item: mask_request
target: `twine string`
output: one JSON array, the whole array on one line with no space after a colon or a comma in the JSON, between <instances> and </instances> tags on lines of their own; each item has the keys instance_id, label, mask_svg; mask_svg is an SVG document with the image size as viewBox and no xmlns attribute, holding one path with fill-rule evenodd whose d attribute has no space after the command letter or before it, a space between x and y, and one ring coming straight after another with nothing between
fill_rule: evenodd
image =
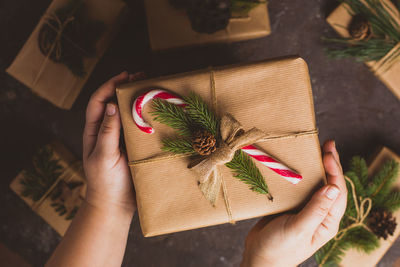
<instances>
[{"instance_id":1,"label":"twine string","mask_svg":"<svg viewBox=\"0 0 400 267\"><path fill-rule=\"evenodd\" d=\"M360 226L365 228L366 230L371 231L368 227L364 222L367 217L369 214L372 208L372 199L368 197L362 198L363 197L358 197L356 192L354 183L353 182L349 177L345 176L344 177L351 187L351 191L355 208L356 208L357 217L356 218L350 217L350 219L354 220L354 223L349 226L345 228L340 230L334 238L336 241L341 239L349 230ZM360 200L360 205L359 203Z\"/></svg>"},{"instance_id":2,"label":"twine string","mask_svg":"<svg viewBox=\"0 0 400 267\"><path fill-rule=\"evenodd\" d=\"M162 153L148 158L137 160L131 161L127 164L132 167L135 166L145 164L158 162L172 159L185 158L195 155L195 153L175 154L166 153ZM295 132L284 133L280 134L265 134L265 137L260 139L258 142L264 142L270 140L280 140L299 137L304 136L315 135L319 133L317 129L312 130ZM210 67L210 84L212 103L213 108L216 113L218 112L217 103L217 99L215 77L214 70ZM235 220L233 219L232 210L229 201L227 189L226 184L222 176L221 179L223 194L223 196L228 217L230 223L234 224ZM211 174L213 175L220 176L220 171L218 169Z\"/></svg>"}]
</instances>

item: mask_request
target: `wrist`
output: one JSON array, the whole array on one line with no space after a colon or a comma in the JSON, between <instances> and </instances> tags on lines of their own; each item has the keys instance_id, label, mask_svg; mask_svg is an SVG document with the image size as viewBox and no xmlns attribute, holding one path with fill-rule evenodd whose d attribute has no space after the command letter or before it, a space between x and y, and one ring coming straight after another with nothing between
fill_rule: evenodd
<instances>
[{"instance_id":1,"label":"wrist","mask_svg":"<svg viewBox=\"0 0 400 267\"><path fill-rule=\"evenodd\" d=\"M135 205L133 203L121 201L117 201L106 197L107 196L101 196L95 192L88 190L86 196L85 201L86 205L93 209L94 209L105 216L112 216L117 218L126 219L131 221L136 209Z\"/></svg>"}]
</instances>

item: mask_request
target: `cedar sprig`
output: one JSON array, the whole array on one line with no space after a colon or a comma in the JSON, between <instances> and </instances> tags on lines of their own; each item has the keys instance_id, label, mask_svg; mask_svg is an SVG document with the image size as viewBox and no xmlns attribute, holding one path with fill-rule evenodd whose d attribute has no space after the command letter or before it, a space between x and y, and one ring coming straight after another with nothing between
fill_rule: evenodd
<instances>
[{"instance_id":1,"label":"cedar sprig","mask_svg":"<svg viewBox=\"0 0 400 267\"><path fill-rule=\"evenodd\" d=\"M213 134L217 140L221 140L219 128L220 123L218 118L209 108L206 102L199 96L192 92L190 95L184 98L185 106L178 106L161 99L153 99L153 107L154 111L151 113L155 116L154 120L167 125L175 129L180 136L175 139L167 138L162 140L163 144L162 150L178 154L182 154L193 153L193 155L199 155L193 148L190 139L195 129L203 128ZM226 164L235 174L235 177L249 185L251 190L261 194L267 194L272 201L272 197L269 194L268 188L262 175L253 161L240 150L236 152L232 161Z\"/></svg>"},{"instance_id":2,"label":"cedar sprig","mask_svg":"<svg viewBox=\"0 0 400 267\"><path fill-rule=\"evenodd\" d=\"M373 35L370 39L357 41L350 38L322 38L327 42L331 43L336 46L326 50L329 57L336 58L353 58L359 61L377 61L384 57L400 40L400 26L386 9L389 8L385 2L374 0L367 0L363 1L357 0L341 0L349 6L348 12L352 15L362 15L371 25ZM399 49L386 59L384 63L389 62L388 68L400 54L400 49Z\"/></svg>"},{"instance_id":3,"label":"cedar sprig","mask_svg":"<svg viewBox=\"0 0 400 267\"><path fill-rule=\"evenodd\" d=\"M258 193L263 194L267 194L269 199L272 200L272 196L269 193L268 187L263 176L260 171L250 157L240 150L236 151L233 160L225 164L229 168L231 169L234 174L234 177L238 178L241 181L249 185L250 189Z\"/></svg>"},{"instance_id":4,"label":"cedar sprig","mask_svg":"<svg viewBox=\"0 0 400 267\"><path fill-rule=\"evenodd\" d=\"M351 162L350 169L345 175L353 182L357 196L361 199L367 197L372 200L372 210L382 209L383 210L394 211L400 208L400 192L393 189L393 184L398 177L399 163L393 160L389 160L384 163L378 173L372 177L368 177L368 169L365 160L360 157L354 157ZM346 211L340 223L339 230L350 229L344 232L341 236L337 236L315 253L315 258L319 266L338 266L345 252L350 248L355 248L366 253L369 253L379 247L379 239L368 227L367 223L369 216L361 222L361 225L354 225L357 214L351 189L350 183L346 181L349 193L348 194Z\"/></svg>"}]
</instances>

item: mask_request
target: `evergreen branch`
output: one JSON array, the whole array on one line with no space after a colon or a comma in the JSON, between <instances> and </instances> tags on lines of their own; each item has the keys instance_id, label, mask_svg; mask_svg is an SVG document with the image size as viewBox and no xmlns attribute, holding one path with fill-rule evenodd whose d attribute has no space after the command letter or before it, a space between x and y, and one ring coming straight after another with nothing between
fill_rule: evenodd
<instances>
[{"instance_id":1,"label":"evergreen branch","mask_svg":"<svg viewBox=\"0 0 400 267\"><path fill-rule=\"evenodd\" d=\"M185 107L187 114L192 122L201 127L212 133L215 137L219 136L219 122L217 118L213 112L209 109L207 104L202 100L202 98L194 93L191 93L189 96L184 98L184 100L187 104Z\"/></svg>"},{"instance_id":2,"label":"evergreen branch","mask_svg":"<svg viewBox=\"0 0 400 267\"><path fill-rule=\"evenodd\" d=\"M392 184L396 181L399 168L399 164L393 159L385 162L382 168L376 175L372 181L372 184L368 188L368 192L370 196L374 202L380 202L391 190Z\"/></svg>"},{"instance_id":3,"label":"evergreen branch","mask_svg":"<svg viewBox=\"0 0 400 267\"><path fill-rule=\"evenodd\" d=\"M387 4L380 1L372 0L367 0L363 1L357 0L341 0L349 6L348 11L352 16L357 15L361 15L370 23L373 35L370 39L366 40L355 41L350 38L324 38L324 40L338 46L328 49L327 52L328 56L335 58L353 58L358 61L377 61L387 55L400 40L400 26L387 10L391 8ZM384 60L391 64L396 59L398 55L393 55Z\"/></svg>"},{"instance_id":4,"label":"evergreen branch","mask_svg":"<svg viewBox=\"0 0 400 267\"><path fill-rule=\"evenodd\" d=\"M388 195L382 203L376 203L377 208L380 208L394 212L395 211L400 208L400 192L398 191L393 191Z\"/></svg>"},{"instance_id":5,"label":"evergreen branch","mask_svg":"<svg viewBox=\"0 0 400 267\"><path fill-rule=\"evenodd\" d=\"M33 168L23 171L23 178L20 182L22 186L22 196L31 198L35 202L39 200L46 192L58 178L62 172L62 167L59 163L59 161L53 158L53 153L52 149L47 146L38 151L37 155L34 156L33 161Z\"/></svg>"},{"instance_id":6,"label":"evergreen branch","mask_svg":"<svg viewBox=\"0 0 400 267\"><path fill-rule=\"evenodd\" d=\"M367 224L369 212L366 214L367 218L363 217L362 213L358 213L356 209L356 204L353 198L353 194L349 193L347 205L345 213L340 223L338 234L315 254L315 258L320 266L338 266L346 250L352 247L364 252L369 253L379 247L379 239L377 235L368 228ZM360 201L368 199L375 210L381 208L385 210L394 211L400 207L400 192L391 190L393 182L397 177L399 164L393 160L390 160L385 162L373 181L369 181L367 173L367 167L365 161L359 157L354 157L351 163L351 167L350 171L346 173L346 185L349 191L354 187L356 196Z\"/></svg>"},{"instance_id":7,"label":"evergreen branch","mask_svg":"<svg viewBox=\"0 0 400 267\"><path fill-rule=\"evenodd\" d=\"M359 156L356 156L351 159L350 170L355 173L356 176L358 177L361 184L366 184L366 183L368 179L368 167L365 160Z\"/></svg>"},{"instance_id":8,"label":"evergreen branch","mask_svg":"<svg viewBox=\"0 0 400 267\"><path fill-rule=\"evenodd\" d=\"M177 130L178 134L184 136L190 137L191 136L193 121L188 117L183 108L167 101L159 99L153 99L153 105L154 111L151 113L155 116L154 120L167 125L176 130Z\"/></svg>"},{"instance_id":9,"label":"evergreen branch","mask_svg":"<svg viewBox=\"0 0 400 267\"><path fill-rule=\"evenodd\" d=\"M162 150L165 151L171 152L176 154L180 154L193 153L195 152L190 141L186 139L164 139L162 140L163 144Z\"/></svg>"},{"instance_id":10,"label":"evergreen branch","mask_svg":"<svg viewBox=\"0 0 400 267\"><path fill-rule=\"evenodd\" d=\"M366 196L366 192L362 183L358 176L355 172L351 171L348 172L347 171L345 175L351 179L354 184L356 189L357 195L362 196Z\"/></svg>"},{"instance_id":11,"label":"evergreen branch","mask_svg":"<svg viewBox=\"0 0 400 267\"><path fill-rule=\"evenodd\" d=\"M267 194L269 199L272 200L272 196L269 193L268 187L263 176L260 171L250 157L240 150L235 153L233 160L225 164L229 168L231 169L234 174L234 177L238 178L241 181L249 185L250 189L258 193L263 194Z\"/></svg>"}]
</instances>

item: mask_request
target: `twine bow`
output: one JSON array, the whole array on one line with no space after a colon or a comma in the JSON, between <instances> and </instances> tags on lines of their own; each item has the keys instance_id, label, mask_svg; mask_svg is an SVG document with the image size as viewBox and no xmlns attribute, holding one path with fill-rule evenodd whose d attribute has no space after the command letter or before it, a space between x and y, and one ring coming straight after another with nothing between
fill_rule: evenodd
<instances>
[{"instance_id":1,"label":"twine bow","mask_svg":"<svg viewBox=\"0 0 400 267\"><path fill-rule=\"evenodd\" d=\"M350 184L354 203L356 210L357 216L356 218L349 216L348 216L352 221L353 219L354 223L347 227L339 231L335 237L335 240L338 240L342 238L347 231L351 229L359 226L363 227L369 231L372 231L367 227L369 226L365 225L364 220L366 219L370 212L372 207L372 202L371 198L367 197L363 198L357 196L354 183L352 181L349 177L345 176L344 176L346 180Z\"/></svg>"},{"instance_id":2,"label":"twine bow","mask_svg":"<svg viewBox=\"0 0 400 267\"><path fill-rule=\"evenodd\" d=\"M226 114L221 118L220 129L222 139L221 143L215 152L204 158L199 162L196 160L189 165L189 168L193 170L199 177L199 186L206 199L209 200L212 205L215 205L221 186L221 177L218 172L218 167L232 160L236 151L242 147L255 143L265 137L265 133L255 127L245 132L240 123L230 114Z\"/></svg>"}]
</instances>

